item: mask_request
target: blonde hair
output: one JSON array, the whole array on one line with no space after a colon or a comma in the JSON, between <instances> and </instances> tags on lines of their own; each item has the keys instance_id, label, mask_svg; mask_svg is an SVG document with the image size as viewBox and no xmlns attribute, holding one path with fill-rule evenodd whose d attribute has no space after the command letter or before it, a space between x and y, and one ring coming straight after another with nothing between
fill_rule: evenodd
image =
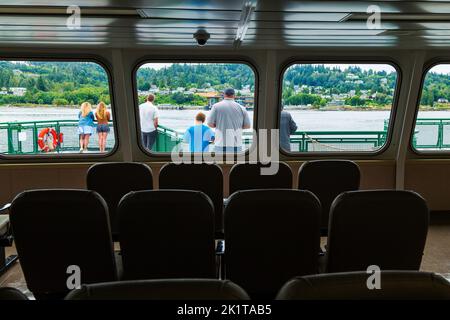
<instances>
[{"instance_id":1,"label":"blonde hair","mask_svg":"<svg viewBox=\"0 0 450 320\"><path fill-rule=\"evenodd\" d=\"M84 118L85 117L92 111L92 107L90 103L89 102L85 102L81 104L81 114Z\"/></svg>"},{"instance_id":2,"label":"blonde hair","mask_svg":"<svg viewBox=\"0 0 450 320\"><path fill-rule=\"evenodd\" d=\"M98 120L103 120L107 118L107 112L106 105L102 100L98 105L96 111L96 116Z\"/></svg>"}]
</instances>

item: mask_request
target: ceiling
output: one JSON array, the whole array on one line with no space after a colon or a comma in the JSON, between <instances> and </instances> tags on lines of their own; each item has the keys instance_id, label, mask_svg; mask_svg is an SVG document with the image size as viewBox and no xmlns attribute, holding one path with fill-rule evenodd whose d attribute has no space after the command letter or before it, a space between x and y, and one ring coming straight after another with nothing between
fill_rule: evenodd
<instances>
[{"instance_id":1,"label":"ceiling","mask_svg":"<svg viewBox=\"0 0 450 320\"><path fill-rule=\"evenodd\" d=\"M133 1L94 0L76 1L10 1L0 0L0 46L33 46L38 45L61 46L149 47L170 46L197 46L192 34L200 28L206 29L211 35L206 47L279 48L298 47L392 47L411 48L450 47L450 1L317 1L251 0L254 9L245 21L245 5L249 0L217 0L213 1L195 0L186 1L168 0ZM78 5L81 11L80 29L67 28L67 6ZM367 24L369 6L376 5L381 11L379 25ZM236 33L245 29L243 40L236 40Z\"/></svg>"}]
</instances>

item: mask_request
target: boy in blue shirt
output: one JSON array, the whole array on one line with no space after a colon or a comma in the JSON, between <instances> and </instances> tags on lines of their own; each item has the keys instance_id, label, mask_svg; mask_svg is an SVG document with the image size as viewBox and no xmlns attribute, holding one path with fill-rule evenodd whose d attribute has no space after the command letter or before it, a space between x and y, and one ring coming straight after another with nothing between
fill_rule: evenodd
<instances>
[{"instance_id":1,"label":"boy in blue shirt","mask_svg":"<svg viewBox=\"0 0 450 320\"><path fill-rule=\"evenodd\" d=\"M205 113L199 112L195 118L195 125L188 128L184 136L184 141L189 144L189 148L190 152L204 152L208 151L208 147L210 142L214 141L215 136L214 133L208 126L204 125L206 118Z\"/></svg>"}]
</instances>

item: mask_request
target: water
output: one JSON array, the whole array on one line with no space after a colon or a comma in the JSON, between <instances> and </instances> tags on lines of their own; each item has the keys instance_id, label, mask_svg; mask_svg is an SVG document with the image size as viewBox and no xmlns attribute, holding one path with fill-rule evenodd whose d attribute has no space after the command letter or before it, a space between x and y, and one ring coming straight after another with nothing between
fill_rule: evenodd
<instances>
[{"instance_id":1,"label":"water","mask_svg":"<svg viewBox=\"0 0 450 320\"><path fill-rule=\"evenodd\" d=\"M288 112L290 112L300 131L382 131L384 128L384 121L390 117L390 111L328 111L306 110L293 110ZM0 123L17 121L19 122L30 121L53 120L77 120L79 110L60 107L38 107L34 108L16 107L0 107ZM201 110L159 110L160 115L159 120L160 124L167 127L182 133L190 126L194 124L195 115ZM421 111L418 118L450 118L450 111ZM253 112L249 111L250 118L253 119ZM208 116L209 111L201 111Z\"/></svg>"},{"instance_id":2,"label":"water","mask_svg":"<svg viewBox=\"0 0 450 320\"><path fill-rule=\"evenodd\" d=\"M379 131L384 129L384 120L389 119L390 111L327 111L305 110L293 110L288 112L290 112L298 126L299 130L306 131ZM0 107L0 122L55 120L77 120L79 110L59 107L53 107L49 108L45 107L28 108L20 107ZM169 128L182 132L186 130L189 126L193 125L195 116L201 110L159 110L160 116L160 124ZM418 118L450 118L450 111L421 111ZM250 118L253 119L253 112L249 111ZM201 111L208 116L209 111Z\"/></svg>"},{"instance_id":3,"label":"water","mask_svg":"<svg viewBox=\"0 0 450 320\"><path fill-rule=\"evenodd\" d=\"M38 107L34 108L22 107L0 107L0 123L18 121L16 122L51 120L68 120L72 119L74 120L78 119L79 109L75 109L59 107Z\"/></svg>"}]
</instances>

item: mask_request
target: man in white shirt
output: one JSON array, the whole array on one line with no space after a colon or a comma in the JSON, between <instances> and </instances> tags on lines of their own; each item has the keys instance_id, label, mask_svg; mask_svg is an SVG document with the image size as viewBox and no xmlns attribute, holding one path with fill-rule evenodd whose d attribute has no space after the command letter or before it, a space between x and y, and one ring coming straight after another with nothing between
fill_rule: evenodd
<instances>
[{"instance_id":1,"label":"man in white shirt","mask_svg":"<svg viewBox=\"0 0 450 320\"><path fill-rule=\"evenodd\" d=\"M140 126L142 137L142 141L143 145L146 149L151 150L156 140L157 136L158 118L159 116L157 107L153 105L153 101L155 100L155 96L153 94L149 94L145 103L139 105L140 122Z\"/></svg>"},{"instance_id":2,"label":"man in white shirt","mask_svg":"<svg viewBox=\"0 0 450 320\"><path fill-rule=\"evenodd\" d=\"M237 152L242 151L242 130L250 128L251 124L247 110L241 105L234 101L235 97L235 92L233 88L229 88L224 91L224 99L221 101L213 105L209 115L207 124L212 128L216 128L215 147L215 152Z\"/></svg>"}]
</instances>

